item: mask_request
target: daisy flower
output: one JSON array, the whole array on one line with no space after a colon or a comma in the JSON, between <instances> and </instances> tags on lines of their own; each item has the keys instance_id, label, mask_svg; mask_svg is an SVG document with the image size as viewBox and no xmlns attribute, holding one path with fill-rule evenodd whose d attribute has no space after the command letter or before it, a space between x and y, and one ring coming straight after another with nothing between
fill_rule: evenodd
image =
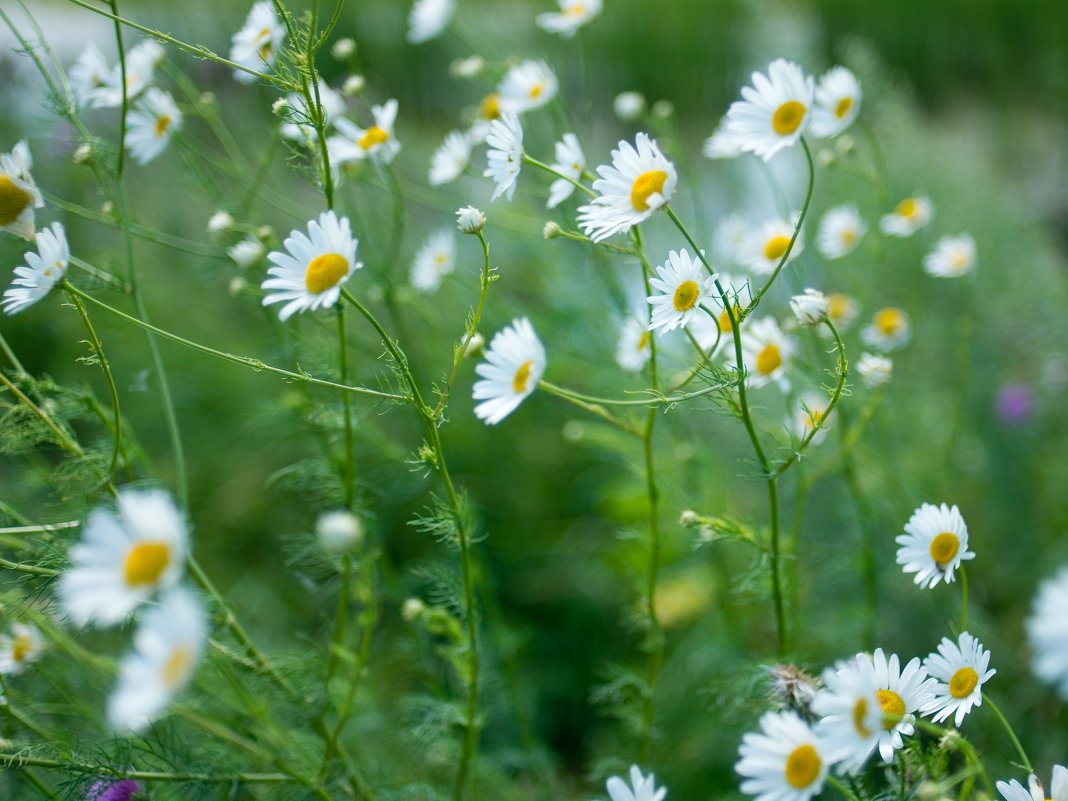
<instances>
[{"instance_id":1,"label":"daisy flower","mask_svg":"<svg viewBox=\"0 0 1068 801\"><path fill-rule=\"evenodd\" d=\"M110 67L105 57L96 44L91 41L85 48L68 71L69 82L77 104L79 108L84 107L90 100L94 91L102 87L110 71Z\"/></svg>"},{"instance_id":2,"label":"daisy flower","mask_svg":"<svg viewBox=\"0 0 1068 801\"><path fill-rule=\"evenodd\" d=\"M501 112L522 113L546 105L555 97L558 89L558 82L554 73L544 61L527 60L512 68L507 72L497 88Z\"/></svg>"},{"instance_id":3,"label":"daisy flower","mask_svg":"<svg viewBox=\"0 0 1068 801\"><path fill-rule=\"evenodd\" d=\"M536 18L536 24L547 32L558 34L564 38L572 38L580 27L587 24L602 11L602 0L556 0L561 11L540 13Z\"/></svg>"},{"instance_id":4,"label":"daisy flower","mask_svg":"<svg viewBox=\"0 0 1068 801\"><path fill-rule=\"evenodd\" d=\"M856 207L850 203L829 209L820 220L816 243L817 249L824 258L830 260L842 258L854 250L868 230L867 224L860 216Z\"/></svg>"},{"instance_id":5,"label":"daisy flower","mask_svg":"<svg viewBox=\"0 0 1068 801\"><path fill-rule=\"evenodd\" d=\"M911 326L908 316L901 309L894 307L886 307L876 312L871 323L861 331L862 341L869 346L883 352L888 352L899 348L907 344L911 336Z\"/></svg>"},{"instance_id":6,"label":"daisy flower","mask_svg":"<svg viewBox=\"0 0 1068 801\"><path fill-rule=\"evenodd\" d=\"M408 20L407 40L414 44L422 43L438 36L445 30L456 10L456 0L416 0L412 7Z\"/></svg>"},{"instance_id":7,"label":"daisy flower","mask_svg":"<svg viewBox=\"0 0 1068 801\"><path fill-rule=\"evenodd\" d=\"M433 292L437 290L445 276L453 271L455 264L455 245L453 232L448 229L441 229L430 235L415 257L411 273L411 284L417 289L424 292Z\"/></svg>"},{"instance_id":8,"label":"daisy flower","mask_svg":"<svg viewBox=\"0 0 1068 801\"><path fill-rule=\"evenodd\" d=\"M788 421L788 426L799 440L806 438L815 430L816 424L821 426L812 439L812 444L817 444L823 440L829 425L824 419L829 405L829 400L826 396L811 392L802 393L799 405L792 420Z\"/></svg>"},{"instance_id":9,"label":"daisy flower","mask_svg":"<svg viewBox=\"0 0 1068 801\"><path fill-rule=\"evenodd\" d=\"M816 86L815 95L815 106L812 113L812 131L815 136L823 138L837 136L852 125L860 111L862 96L860 84L854 73L843 66L836 66L823 75Z\"/></svg>"},{"instance_id":10,"label":"daisy flower","mask_svg":"<svg viewBox=\"0 0 1068 801\"><path fill-rule=\"evenodd\" d=\"M38 658L43 650L43 640L37 628L33 626L19 623L13 623L10 634L0 634L0 675L15 675L23 671L27 666Z\"/></svg>"},{"instance_id":11,"label":"daisy flower","mask_svg":"<svg viewBox=\"0 0 1068 801\"><path fill-rule=\"evenodd\" d=\"M954 726L959 727L971 708L982 704L981 686L996 674L996 670L988 669L990 654L975 637L966 632L961 632L957 644L945 636L937 648L937 653L930 654L924 661L924 668L934 680L932 687L933 699L921 710L923 714L933 714L932 720L937 723L954 715Z\"/></svg>"},{"instance_id":12,"label":"daisy flower","mask_svg":"<svg viewBox=\"0 0 1068 801\"><path fill-rule=\"evenodd\" d=\"M319 220L308 222L308 235L294 229L283 243L286 252L272 251L267 258L274 266L268 269L268 277L261 285L263 290L278 290L262 299L263 305L285 302L278 316L283 322L297 312L333 307L340 295L342 286L356 270L362 268L362 262L356 261L357 239L352 236L349 220L345 217L338 218L332 210L320 215Z\"/></svg>"},{"instance_id":13,"label":"daisy flower","mask_svg":"<svg viewBox=\"0 0 1068 801\"><path fill-rule=\"evenodd\" d=\"M485 361L476 367L476 373L482 378L473 385L473 399L483 401L474 408L476 416L491 425L498 423L511 413L537 386L546 366L546 356L544 348L527 318L520 318L495 335L485 355Z\"/></svg>"},{"instance_id":14,"label":"daisy flower","mask_svg":"<svg viewBox=\"0 0 1068 801\"><path fill-rule=\"evenodd\" d=\"M2 301L3 309L9 315L15 314L32 305L47 295L55 285L65 274L70 258L70 253L63 225L57 222L38 233L36 238L37 252L30 252L25 255L26 266L15 267L15 278L9 288L4 292Z\"/></svg>"},{"instance_id":15,"label":"daisy flower","mask_svg":"<svg viewBox=\"0 0 1068 801\"><path fill-rule=\"evenodd\" d=\"M795 144L807 128L814 97L814 79L806 76L798 65L779 58L769 66L767 76L755 71L751 79L753 86L741 89L743 100L732 103L727 115L727 129L742 150L753 153L768 160L781 149Z\"/></svg>"},{"instance_id":16,"label":"daisy flower","mask_svg":"<svg viewBox=\"0 0 1068 801\"><path fill-rule=\"evenodd\" d=\"M932 588L943 580L947 583L953 582L955 578L954 571L960 566L962 561L973 559L976 554L968 550L968 533L966 524L957 506L949 507L944 503L939 506L925 503L915 511L904 528L906 534L897 536L895 541L899 544L896 563L903 565L904 573L916 573L914 582L924 588Z\"/></svg>"},{"instance_id":17,"label":"daisy flower","mask_svg":"<svg viewBox=\"0 0 1068 801\"><path fill-rule=\"evenodd\" d=\"M876 694L884 721L879 734L878 746L881 758L888 764L892 761L894 751L903 747L903 737L914 734L913 714L928 703L932 696L931 689L932 680L928 677L918 658L913 658L902 671L897 654L891 654L888 658L880 647L872 655L858 654L856 658L857 668L867 682L876 688ZM897 722L885 719L889 716L900 718Z\"/></svg>"},{"instance_id":18,"label":"daisy flower","mask_svg":"<svg viewBox=\"0 0 1068 801\"><path fill-rule=\"evenodd\" d=\"M651 357L652 334L643 323L632 317L628 317L624 321L620 331L619 339L615 358L617 363L622 369L632 372L640 372Z\"/></svg>"},{"instance_id":19,"label":"daisy flower","mask_svg":"<svg viewBox=\"0 0 1068 801\"><path fill-rule=\"evenodd\" d=\"M134 635L134 652L124 657L120 664L118 684L109 699L107 713L110 724L118 731L140 732L166 708L172 698L188 683L201 656L207 635L205 615L201 602L189 591L178 588L165 595L158 605L147 612Z\"/></svg>"},{"instance_id":20,"label":"daisy flower","mask_svg":"<svg viewBox=\"0 0 1068 801\"><path fill-rule=\"evenodd\" d=\"M579 207L578 223L594 242L599 242L617 233L623 233L647 219L656 211L668 203L676 190L677 175L674 165L664 157L655 141L645 133L638 133L634 146L624 140L620 142L617 149L612 151L612 164L599 166L596 173L601 177L593 183L593 189L598 195L587 205Z\"/></svg>"},{"instance_id":21,"label":"daisy flower","mask_svg":"<svg viewBox=\"0 0 1068 801\"><path fill-rule=\"evenodd\" d=\"M823 741L830 761L835 764L840 772L853 774L860 770L878 745L884 722L883 712L872 673L862 671L855 659L837 664L823 673L824 688L817 692L811 706L812 713L820 717L816 730Z\"/></svg>"},{"instance_id":22,"label":"daisy flower","mask_svg":"<svg viewBox=\"0 0 1068 801\"><path fill-rule=\"evenodd\" d=\"M803 326L815 326L828 321L829 317L829 299L821 292L811 288L806 288L802 294L791 297L790 306L799 324Z\"/></svg>"},{"instance_id":23,"label":"daisy flower","mask_svg":"<svg viewBox=\"0 0 1068 801\"><path fill-rule=\"evenodd\" d=\"M128 490L120 491L117 501L117 515L108 509L98 508L92 512L83 530L82 540L70 550L71 567L60 577L59 594L66 613L77 624L97 623L107 625L119 622L156 591L173 587L182 576L188 545L188 533L185 520L168 493L161 490Z\"/></svg>"},{"instance_id":24,"label":"daisy flower","mask_svg":"<svg viewBox=\"0 0 1068 801\"><path fill-rule=\"evenodd\" d=\"M428 174L428 181L431 186L439 186L456 180L466 169L470 159L472 145L467 135L459 131L452 131L446 137L443 142L431 157L431 164Z\"/></svg>"},{"instance_id":25,"label":"daisy flower","mask_svg":"<svg viewBox=\"0 0 1068 801\"><path fill-rule=\"evenodd\" d=\"M756 389L770 382L775 382L783 392L789 391L790 383L786 374L790 360L796 349L793 340L784 335L774 318L766 317L762 319L749 321L741 330L741 342L744 364L749 384Z\"/></svg>"},{"instance_id":26,"label":"daisy flower","mask_svg":"<svg viewBox=\"0 0 1068 801\"><path fill-rule=\"evenodd\" d=\"M316 141L318 135L313 123L304 94L292 93L285 99L286 113L286 120L280 128L283 137L292 140ZM334 120L344 114L346 109L344 101L340 94L322 81L318 82L318 98L324 114L324 127L332 124Z\"/></svg>"},{"instance_id":27,"label":"daisy flower","mask_svg":"<svg viewBox=\"0 0 1068 801\"><path fill-rule=\"evenodd\" d=\"M685 327L695 317L705 313L700 305L716 294L712 276L708 275L699 259L691 258L686 249L680 251L670 251L666 263L657 267L657 277L650 278L649 285L657 293L646 298L652 308L649 330L661 329L663 333L679 327Z\"/></svg>"},{"instance_id":28,"label":"daisy flower","mask_svg":"<svg viewBox=\"0 0 1068 801\"><path fill-rule=\"evenodd\" d=\"M943 278L949 278L961 276L971 272L974 268L976 263L976 246L974 238L968 234L962 234L958 236L945 236L937 241L932 251L924 257L923 264L925 271L931 276Z\"/></svg>"},{"instance_id":29,"label":"daisy flower","mask_svg":"<svg viewBox=\"0 0 1068 801\"><path fill-rule=\"evenodd\" d=\"M831 293L828 297L828 318L839 331L844 331L854 322L859 313L859 305L853 297L843 293Z\"/></svg>"},{"instance_id":30,"label":"daisy flower","mask_svg":"<svg viewBox=\"0 0 1068 801\"><path fill-rule=\"evenodd\" d=\"M1029 643L1033 652L1033 668L1036 675L1045 682L1056 685L1062 697L1068 698L1068 617L1063 613L1068 607L1068 569L1062 569L1057 575L1043 582L1033 603L1032 613L1027 622L1026 627Z\"/></svg>"},{"instance_id":31,"label":"daisy flower","mask_svg":"<svg viewBox=\"0 0 1068 801\"><path fill-rule=\"evenodd\" d=\"M472 145L479 144L485 141L491 130L493 121L500 119L502 112L499 94L494 92L484 97L480 102L477 111L475 120L467 132L468 138Z\"/></svg>"},{"instance_id":32,"label":"daisy flower","mask_svg":"<svg viewBox=\"0 0 1068 801\"><path fill-rule=\"evenodd\" d=\"M229 60L247 68L261 72L273 65L285 39L286 31L276 13L270 0L261 0L253 5L242 28L233 35ZM240 82L250 84L257 80L256 76L244 71L234 70L234 78Z\"/></svg>"},{"instance_id":33,"label":"daisy flower","mask_svg":"<svg viewBox=\"0 0 1068 801\"><path fill-rule=\"evenodd\" d=\"M908 237L929 223L933 214L933 206L926 196L912 196L904 199L899 202L892 213L883 216L880 220L880 228L885 234L898 237Z\"/></svg>"},{"instance_id":34,"label":"daisy flower","mask_svg":"<svg viewBox=\"0 0 1068 801\"><path fill-rule=\"evenodd\" d=\"M791 249L790 244L796 226L783 219L776 219L764 223L758 231L751 232L749 239L739 251L739 261L757 275L769 275L774 272L789 247L789 254L786 258L786 264L796 260L803 250L803 236L799 231Z\"/></svg>"},{"instance_id":35,"label":"daisy flower","mask_svg":"<svg viewBox=\"0 0 1068 801\"><path fill-rule=\"evenodd\" d=\"M755 796L758 801L807 801L822 790L827 775L828 761L823 744L810 727L793 711L765 713L760 720L761 733L745 733L739 752L740 758L734 769L744 778L740 787L742 792Z\"/></svg>"},{"instance_id":36,"label":"daisy flower","mask_svg":"<svg viewBox=\"0 0 1068 801\"><path fill-rule=\"evenodd\" d=\"M667 793L667 788L656 789L654 775L643 776L640 770L635 764L630 767L630 777L631 783L629 787L624 780L618 777L610 777L605 786L612 801L663 801Z\"/></svg>"},{"instance_id":37,"label":"daisy flower","mask_svg":"<svg viewBox=\"0 0 1068 801\"><path fill-rule=\"evenodd\" d=\"M560 142L555 143L555 163L551 165L555 171L576 181L580 179L586 167L586 160L578 139L573 133L565 133ZM554 208L571 196L575 189L574 183L563 178L554 181L550 187L550 193L546 206L550 208Z\"/></svg>"},{"instance_id":38,"label":"daisy flower","mask_svg":"<svg viewBox=\"0 0 1068 801\"><path fill-rule=\"evenodd\" d=\"M0 154L0 230L8 231L28 240L33 240L35 228L34 208L41 208L44 204L43 197L37 187L30 172L32 165L32 157L27 144L24 140L17 143L10 153Z\"/></svg>"},{"instance_id":39,"label":"daisy flower","mask_svg":"<svg viewBox=\"0 0 1068 801\"><path fill-rule=\"evenodd\" d=\"M138 163L144 165L156 158L166 147L175 131L181 127L182 115L170 94L154 87L148 90L128 115L126 144Z\"/></svg>"},{"instance_id":40,"label":"daisy flower","mask_svg":"<svg viewBox=\"0 0 1068 801\"><path fill-rule=\"evenodd\" d=\"M490 132L486 139L489 149L487 155L488 166L483 175L495 181L496 188L490 200L495 200L504 193L510 202L514 194L522 164L523 148L523 132L517 116L511 113L505 113L491 124Z\"/></svg>"},{"instance_id":41,"label":"daisy flower","mask_svg":"<svg viewBox=\"0 0 1068 801\"><path fill-rule=\"evenodd\" d=\"M856 362L856 370L862 382L869 388L875 388L883 386L888 383L892 375L893 363L889 357L864 352Z\"/></svg>"},{"instance_id":42,"label":"daisy flower","mask_svg":"<svg viewBox=\"0 0 1068 801\"><path fill-rule=\"evenodd\" d=\"M334 124L339 134L329 137L327 143L332 164L342 164L369 158L380 164L387 165L391 163L402 147L394 136L394 125L398 108L397 99L390 99L385 104L372 106L373 123L368 129L361 128L345 118L338 118Z\"/></svg>"},{"instance_id":43,"label":"daisy flower","mask_svg":"<svg viewBox=\"0 0 1068 801\"><path fill-rule=\"evenodd\" d=\"M1052 779L1050 793L1046 794L1040 780L1033 773L1029 777L1027 790L1016 779L1009 782L1000 781L996 782L996 787L1006 801L1068 801L1068 769L1060 765L1054 765L1052 772Z\"/></svg>"},{"instance_id":44,"label":"daisy flower","mask_svg":"<svg viewBox=\"0 0 1068 801\"><path fill-rule=\"evenodd\" d=\"M126 69L126 78L125 83L127 100L133 100L144 92L153 82L155 69L164 57L165 52L162 46L154 40L148 39L141 42L126 53L125 63ZM112 108L121 107L123 100L123 84L121 64L115 64L103 79L99 86L89 94L90 105L94 108Z\"/></svg>"}]
</instances>

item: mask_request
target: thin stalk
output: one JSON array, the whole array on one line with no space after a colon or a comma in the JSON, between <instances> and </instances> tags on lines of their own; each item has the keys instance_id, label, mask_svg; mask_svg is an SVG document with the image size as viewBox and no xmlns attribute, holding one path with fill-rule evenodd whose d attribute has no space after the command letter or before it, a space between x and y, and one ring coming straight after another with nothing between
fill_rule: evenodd
<instances>
[{"instance_id":1,"label":"thin stalk","mask_svg":"<svg viewBox=\"0 0 1068 801\"><path fill-rule=\"evenodd\" d=\"M107 0L112 12L115 35L118 51L122 92L116 176L116 180L121 180L125 161L125 149L127 118L129 99L128 94L126 57L122 33L122 27L119 21L117 0Z\"/></svg>"},{"instance_id":2,"label":"thin stalk","mask_svg":"<svg viewBox=\"0 0 1068 801\"><path fill-rule=\"evenodd\" d=\"M1033 766L1013 728L1008 721L998 706L988 695L984 695L984 701L994 713L1006 731L1021 760L1021 764L1029 774L1034 772Z\"/></svg>"},{"instance_id":3,"label":"thin stalk","mask_svg":"<svg viewBox=\"0 0 1068 801\"><path fill-rule=\"evenodd\" d=\"M28 525L12 527L0 528L0 535L5 536L12 536L16 535L46 533L63 530L67 530L81 526L81 521L67 521L53 524Z\"/></svg>"},{"instance_id":4,"label":"thin stalk","mask_svg":"<svg viewBox=\"0 0 1068 801\"><path fill-rule=\"evenodd\" d=\"M19 377L23 377L29 375L24 367L1 333L0 334L0 351L9 361Z\"/></svg>"},{"instance_id":5,"label":"thin stalk","mask_svg":"<svg viewBox=\"0 0 1068 801\"><path fill-rule=\"evenodd\" d=\"M351 511L354 499L355 469L354 461L353 424L349 392L341 390L341 398L343 407L344 429L344 447L342 476L343 488L343 502L346 510ZM345 307L339 303L337 307L339 359L339 383L345 387L348 383L348 369L347 346L345 327Z\"/></svg>"},{"instance_id":6,"label":"thin stalk","mask_svg":"<svg viewBox=\"0 0 1068 801\"><path fill-rule=\"evenodd\" d=\"M18 769L26 767L39 767L82 772L96 776L104 776L124 780L176 782L231 783L285 783L297 781L293 777L278 773L252 773L218 774L147 771L133 770L117 770L104 765L93 765L73 762L69 760L49 759L14 753L0 753L0 762L10 769Z\"/></svg>"},{"instance_id":7,"label":"thin stalk","mask_svg":"<svg viewBox=\"0 0 1068 801\"><path fill-rule=\"evenodd\" d=\"M568 182L591 197L595 197L596 193L590 188L578 181L564 174L559 172L552 167L540 161L529 156L527 153L523 152L522 157L522 161L542 170L558 178Z\"/></svg>"},{"instance_id":8,"label":"thin stalk","mask_svg":"<svg viewBox=\"0 0 1068 801\"><path fill-rule=\"evenodd\" d=\"M0 558L0 567L12 571L26 574L46 577L50 578L58 575L60 571L39 566L13 562L6 559Z\"/></svg>"},{"instance_id":9,"label":"thin stalk","mask_svg":"<svg viewBox=\"0 0 1068 801\"><path fill-rule=\"evenodd\" d=\"M538 387L551 394L557 396L631 434L641 438L644 434L640 429L612 414L600 404L584 400L578 395L540 379Z\"/></svg>"},{"instance_id":10,"label":"thin stalk","mask_svg":"<svg viewBox=\"0 0 1068 801\"><path fill-rule=\"evenodd\" d=\"M81 446L63 430L59 426L47 413L36 404L16 385L0 371L0 382L25 406L52 431L59 446L72 455L78 457L83 457L85 453Z\"/></svg>"}]
</instances>

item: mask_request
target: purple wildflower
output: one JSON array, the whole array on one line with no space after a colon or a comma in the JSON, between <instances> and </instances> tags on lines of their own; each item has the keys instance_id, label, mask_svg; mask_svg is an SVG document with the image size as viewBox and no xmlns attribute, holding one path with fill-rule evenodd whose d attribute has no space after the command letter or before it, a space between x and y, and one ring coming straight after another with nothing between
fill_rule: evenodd
<instances>
[{"instance_id":1,"label":"purple wildflower","mask_svg":"<svg viewBox=\"0 0 1068 801\"><path fill-rule=\"evenodd\" d=\"M142 789L138 781L130 780L99 779L90 786L81 801L128 801Z\"/></svg>"},{"instance_id":2,"label":"purple wildflower","mask_svg":"<svg viewBox=\"0 0 1068 801\"><path fill-rule=\"evenodd\" d=\"M1003 386L997 394L995 402L995 410L1000 421L1007 425L1019 425L1027 422L1032 417L1034 410L1034 399L1032 391L1026 384L1018 383L1011 383Z\"/></svg>"}]
</instances>

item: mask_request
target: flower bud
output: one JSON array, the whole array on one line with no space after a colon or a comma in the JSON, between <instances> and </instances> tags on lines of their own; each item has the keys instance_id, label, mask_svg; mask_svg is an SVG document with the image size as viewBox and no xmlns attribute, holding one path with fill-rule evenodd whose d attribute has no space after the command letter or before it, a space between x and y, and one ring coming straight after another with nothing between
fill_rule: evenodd
<instances>
[{"instance_id":1,"label":"flower bud","mask_svg":"<svg viewBox=\"0 0 1068 801\"><path fill-rule=\"evenodd\" d=\"M344 82L342 86L342 93L346 96L354 96L360 93L366 87L366 79L361 75L350 75Z\"/></svg>"},{"instance_id":2,"label":"flower bud","mask_svg":"<svg viewBox=\"0 0 1068 801\"><path fill-rule=\"evenodd\" d=\"M321 547L328 553L339 556L348 553L356 548L363 542L364 534L362 523L357 517L347 510L336 510L321 514L316 523L316 534Z\"/></svg>"},{"instance_id":3,"label":"flower bud","mask_svg":"<svg viewBox=\"0 0 1068 801\"><path fill-rule=\"evenodd\" d=\"M883 386L889 381L892 375L893 361L888 357L864 352L856 363L856 370L862 381L868 388L875 388Z\"/></svg>"},{"instance_id":4,"label":"flower bud","mask_svg":"<svg viewBox=\"0 0 1068 801\"><path fill-rule=\"evenodd\" d=\"M229 213L219 210L208 221L207 229L209 233L215 234L232 229L235 224L235 220Z\"/></svg>"},{"instance_id":5,"label":"flower bud","mask_svg":"<svg viewBox=\"0 0 1068 801\"><path fill-rule=\"evenodd\" d=\"M336 41L331 48L331 54L334 59L338 61L345 61L355 54L356 50L356 43L351 37L346 37Z\"/></svg>"},{"instance_id":6,"label":"flower bud","mask_svg":"<svg viewBox=\"0 0 1068 801\"><path fill-rule=\"evenodd\" d=\"M404 601L401 611L402 618L406 621L411 621L422 615L426 610L426 605L421 599L414 597L410 597Z\"/></svg>"},{"instance_id":7,"label":"flower bud","mask_svg":"<svg viewBox=\"0 0 1068 801\"><path fill-rule=\"evenodd\" d=\"M792 297L790 301L791 308L800 324L806 326L814 326L828 321L829 309L829 300L823 293L811 288L806 288L803 294Z\"/></svg>"},{"instance_id":8,"label":"flower bud","mask_svg":"<svg viewBox=\"0 0 1068 801\"><path fill-rule=\"evenodd\" d=\"M474 55L469 57L453 61L450 67L450 72L454 78L468 79L476 77L484 70L485 63L481 56Z\"/></svg>"},{"instance_id":9,"label":"flower bud","mask_svg":"<svg viewBox=\"0 0 1068 801\"><path fill-rule=\"evenodd\" d=\"M627 122L633 121L639 118L645 109L646 102L644 97L641 93L634 91L628 91L618 94L613 102L613 109L618 118L622 121Z\"/></svg>"},{"instance_id":10,"label":"flower bud","mask_svg":"<svg viewBox=\"0 0 1068 801\"><path fill-rule=\"evenodd\" d=\"M456 212L458 228L464 233L469 234L477 234L483 230L486 222L486 217L480 210L472 206L468 206L460 209Z\"/></svg>"},{"instance_id":11,"label":"flower bud","mask_svg":"<svg viewBox=\"0 0 1068 801\"><path fill-rule=\"evenodd\" d=\"M546 240L549 240L557 238L561 235L562 229L559 224L553 221L549 221L545 223L543 230L543 235Z\"/></svg>"}]
</instances>

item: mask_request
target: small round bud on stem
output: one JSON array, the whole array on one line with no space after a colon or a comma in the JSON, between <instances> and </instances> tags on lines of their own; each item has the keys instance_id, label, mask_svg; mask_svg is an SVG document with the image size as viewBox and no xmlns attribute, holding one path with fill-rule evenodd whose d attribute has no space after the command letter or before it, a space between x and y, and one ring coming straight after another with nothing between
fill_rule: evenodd
<instances>
[{"instance_id":1,"label":"small round bud on stem","mask_svg":"<svg viewBox=\"0 0 1068 801\"><path fill-rule=\"evenodd\" d=\"M472 206L467 206L456 211L457 221L457 225L460 231L467 234L477 234L482 231L486 223L486 217L480 210Z\"/></svg>"},{"instance_id":2,"label":"small round bud on stem","mask_svg":"<svg viewBox=\"0 0 1068 801\"><path fill-rule=\"evenodd\" d=\"M629 91L618 94L613 102L613 109L616 115L621 121L628 122L637 120L645 110L646 102L644 97L641 93L634 91Z\"/></svg>"},{"instance_id":3,"label":"small round bud on stem","mask_svg":"<svg viewBox=\"0 0 1068 801\"><path fill-rule=\"evenodd\" d=\"M351 37L346 37L336 41L331 48L331 54L334 59L338 61L345 61L354 55L356 51L356 43Z\"/></svg>"},{"instance_id":4,"label":"small round bud on stem","mask_svg":"<svg viewBox=\"0 0 1068 801\"><path fill-rule=\"evenodd\" d=\"M363 543L364 535L363 525L357 517L347 510L336 510L320 514L316 524L316 534L322 548L328 553L339 556L351 552Z\"/></svg>"},{"instance_id":5,"label":"small round bud on stem","mask_svg":"<svg viewBox=\"0 0 1068 801\"><path fill-rule=\"evenodd\" d=\"M346 96L352 97L360 93L366 87L366 81L363 75L350 75L344 82L342 86L342 93Z\"/></svg>"},{"instance_id":6,"label":"small round bud on stem","mask_svg":"<svg viewBox=\"0 0 1068 801\"><path fill-rule=\"evenodd\" d=\"M474 55L469 57L453 61L450 67L450 72L454 78L468 79L476 77L484 70L485 63L481 56Z\"/></svg>"},{"instance_id":7,"label":"small round bud on stem","mask_svg":"<svg viewBox=\"0 0 1068 801\"><path fill-rule=\"evenodd\" d=\"M230 230L235 226L235 219L227 212L221 210L214 213L208 222L207 229L209 233L215 234Z\"/></svg>"},{"instance_id":8,"label":"small round bud on stem","mask_svg":"<svg viewBox=\"0 0 1068 801\"><path fill-rule=\"evenodd\" d=\"M543 235L546 240L549 240L557 238L562 234L562 229L559 224L553 221L549 221L545 223L543 230Z\"/></svg>"},{"instance_id":9,"label":"small round bud on stem","mask_svg":"<svg viewBox=\"0 0 1068 801\"><path fill-rule=\"evenodd\" d=\"M790 301L791 308L800 324L804 326L815 326L828 321L829 309L829 300L823 293L811 288L806 288L803 294L792 297Z\"/></svg>"},{"instance_id":10,"label":"small round bud on stem","mask_svg":"<svg viewBox=\"0 0 1068 801\"><path fill-rule=\"evenodd\" d=\"M91 145L87 142L84 142L77 147L73 154L73 159L76 164L86 164L91 161L93 154Z\"/></svg>"},{"instance_id":11,"label":"small round bud on stem","mask_svg":"<svg viewBox=\"0 0 1068 801\"><path fill-rule=\"evenodd\" d=\"M420 598L412 597L405 600L402 606L401 613L402 618L406 621L411 621L421 616L426 610L426 605Z\"/></svg>"}]
</instances>

